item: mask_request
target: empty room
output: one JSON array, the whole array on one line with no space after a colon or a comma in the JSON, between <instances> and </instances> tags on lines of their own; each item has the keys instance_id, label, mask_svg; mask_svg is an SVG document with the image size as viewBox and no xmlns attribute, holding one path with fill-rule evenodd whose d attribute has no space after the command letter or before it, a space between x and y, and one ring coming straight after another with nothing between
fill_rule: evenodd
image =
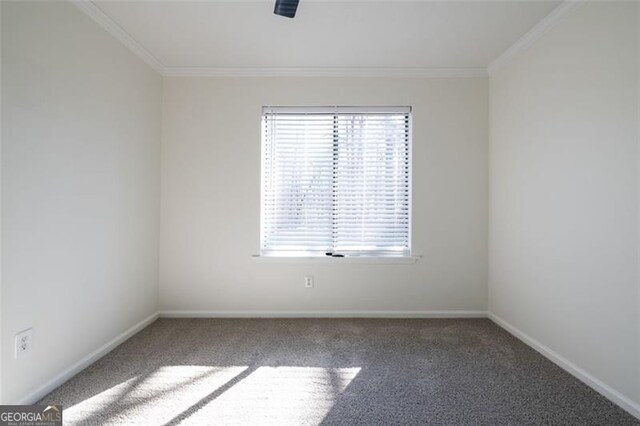
<instances>
[{"instance_id":1,"label":"empty room","mask_svg":"<svg viewBox=\"0 0 640 426\"><path fill-rule=\"evenodd\" d=\"M640 1L443 0L0 0L1 97L0 184L0 426L132 425L640 425Z\"/></svg>"}]
</instances>

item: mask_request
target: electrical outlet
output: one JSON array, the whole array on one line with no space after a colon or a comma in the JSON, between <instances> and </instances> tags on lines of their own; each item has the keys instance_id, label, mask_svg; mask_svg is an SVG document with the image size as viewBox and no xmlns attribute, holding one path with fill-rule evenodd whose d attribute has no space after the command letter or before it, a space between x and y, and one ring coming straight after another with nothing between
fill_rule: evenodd
<instances>
[{"instance_id":1,"label":"electrical outlet","mask_svg":"<svg viewBox=\"0 0 640 426\"><path fill-rule=\"evenodd\" d=\"M33 344L33 330L34 329L30 328L15 335L15 345L14 358L21 358L25 356L31 352Z\"/></svg>"},{"instance_id":2,"label":"electrical outlet","mask_svg":"<svg viewBox=\"0 0 640 426\"><path fill-rule=\"evenodd\" d=\"M305 283L305 288L313 288L314 285L313 276L305 276L304 285Z\"/></svg>"}]
</instances>

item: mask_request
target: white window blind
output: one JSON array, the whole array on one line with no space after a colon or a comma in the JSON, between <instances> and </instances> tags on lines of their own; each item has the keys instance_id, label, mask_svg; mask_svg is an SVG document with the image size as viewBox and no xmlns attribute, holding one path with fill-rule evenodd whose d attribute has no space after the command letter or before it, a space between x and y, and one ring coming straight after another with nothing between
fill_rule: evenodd
<instances>
[{"instance_id":1,"label":"white window blind","mask_svg":"<svg viewBox=\"0 0 640 426\"><path fill-rule=\"evenodd\" d=\"M410 107L375 108L341 107L264 107L262 121L262 184L261 255L341 255L410 256L410 227L411 165L410 152L411 122Z\"/></svg>"}]
</instances>

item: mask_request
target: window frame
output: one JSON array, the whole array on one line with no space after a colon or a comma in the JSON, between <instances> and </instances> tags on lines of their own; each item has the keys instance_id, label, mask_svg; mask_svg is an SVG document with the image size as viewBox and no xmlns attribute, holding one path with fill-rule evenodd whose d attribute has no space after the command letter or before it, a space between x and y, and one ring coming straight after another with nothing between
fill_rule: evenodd
<instances>
[{"instance_id":1,"label":"window frame","mask_svg":"<svg viewBox=\"0 0 640 426\"><path fill-rule=\"evenodd\" d=\"M262 106L260 118L261 136L260 142L261 148L260 169L260 226L259 255L254 255L253 258L262 261L272 259L277 262L282 260L317 261L315 260L345 263L350 263L354 261L360 263L415 263L421 256L413 254L412 241L413 225L413 108L410 104L404 106ZM408 205L407 226L407 250L403 253L351 253L338 257L311 252L277 252L263 253L263 244L265 237L265 195L266 137L263 122L265 115L270 113L295 114L301 115L319 113L333 114L348 113L360 114L391 113L406 114L408 118L408 129L407 133L408 147L407 153L408 169L408 182L407 186L408 194L407 201Z\"/></svg>"}]
</instances>

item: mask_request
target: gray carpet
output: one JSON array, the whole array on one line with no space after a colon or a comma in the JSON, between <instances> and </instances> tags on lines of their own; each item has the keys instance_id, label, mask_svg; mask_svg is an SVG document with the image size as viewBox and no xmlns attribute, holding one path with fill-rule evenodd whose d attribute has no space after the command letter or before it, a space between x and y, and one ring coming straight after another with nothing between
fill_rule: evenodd
<instances>
[{"instance_id":1,"label":"gray carpet","mask_svg":"<svg viewBox=\"0 0 640 426\"><path fill-rule=\"evenodd\" d=\"M138 424L161 425L190 424L259 424L386 425L638 425L638 421L488 320L316 319L159 319L43 399L42 404L63 404L65 424Z\"/></svg>"}]
</instances>

